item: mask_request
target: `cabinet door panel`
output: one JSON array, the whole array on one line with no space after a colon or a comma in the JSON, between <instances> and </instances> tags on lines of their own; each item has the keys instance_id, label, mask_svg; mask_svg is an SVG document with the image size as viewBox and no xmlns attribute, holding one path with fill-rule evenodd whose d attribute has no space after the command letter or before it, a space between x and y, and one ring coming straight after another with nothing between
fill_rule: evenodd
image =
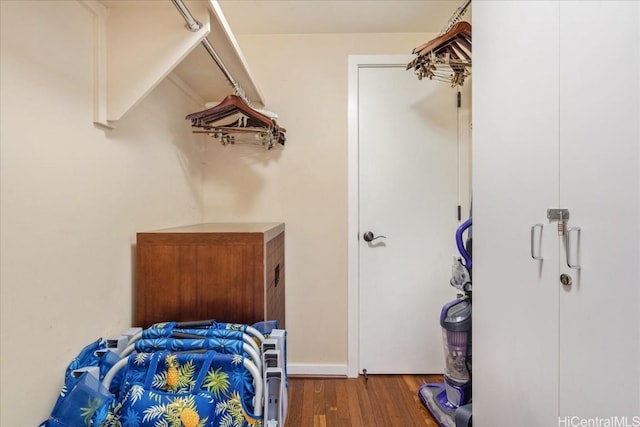
<instances>
[{"instance_id":1,"label":"cabinet door panel","mask_svg":"<svg viewBox=\"0 0 640 427\"><path fill-rule=\"evenodd\" d=\"M137 283L135 296L134 325L147 327L154 323L175 320L198 320L193 310L196 302L195 278L196 252L194 247L182 245L149 245L138 245L136 273L137 277Z\"/></svg>"},{"instance_id":2,"label":"cabinet door panel","mask_svg":"<svg viewBox=\"0 0 640 427\"><path fill-rule=\"evenodd\" d=\"M251 324L264 320L272 316L284 326L285 297L284 292L284 225L273 223L204 223L148 232L137 233L136 262L136 281L133 311L134 324L145 327L160 321L181 321L215 319L224 322ZM266 280L275 285L276 268L279 264L279 284L268 291ZM268 234L269 242L264 241Z\"/></svg>"},{"instance_id":3,"label":"cabinet door panel","mask_svg":"<svg viewBox=\"0 0 640 427\"><path fill-rule=\"evenodd\" d=\"M640 130L639 3L628 1L560 2L560 159L560 205L570 210L571 218L568 225L581 227L580 243L573 246L572 263L579 262L583 268L579 271L568 268L562 252L561 272L573 275L573 285L561 291L560 330L560 416L607 417L640 414L640 271L638 267L640 260Z\"/></svg>"},{"instance_id":4,"label":"cabinet door panel","mask_svg":"<svg viewBox=\"0 0 640 427\"><path fill-rule=\"evenodd\" d=\"M555 227L547 222L545 210L558 205L558 2L492 1L474 2L473 127L473 222L473 288L473 348L475 367L473 374L474 424L479 427L509 426L532 427L557 425L558 335L558 239ZM537 223L543 224L541 239L536 239L536 254L540 253L545 260L536 262L531 256L530 228Z\"/></svg>"},{"instance_id":5,"label":"cabinet door panel","mask_svg":"<svg viewBox=\"0 0 640 427\"><path fill-rule=\"evenodd\" d=\"M221 321L251 324L264 319L264 297L263 254L262 245L234 244L216 246L202 245L197 246L197 292L198 298L196 309L202 318L214 318Z\"/></svg>"}]
</instances>

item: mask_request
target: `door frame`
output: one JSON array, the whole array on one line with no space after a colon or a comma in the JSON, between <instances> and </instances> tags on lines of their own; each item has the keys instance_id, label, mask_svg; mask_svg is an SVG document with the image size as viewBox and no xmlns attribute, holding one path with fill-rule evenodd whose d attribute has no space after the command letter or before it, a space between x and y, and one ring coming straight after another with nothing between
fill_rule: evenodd
<instances>
[{"instance_id":1,"label":"door frame","mask_svg":"<svg viewBox=\"0 0 640 427\"><path fill-rule=\"evenodd\" d=\"M413 55L348 55L348 62L348 217L347 229L348 271L348 348L347 373L348 377L357 377L359 373L359 345L360 329L359 320L360 316L359 301L359 247L359 143L358 119L359 111L359 69L362 68L395 66L404 68L413 59Z\"/></svg>"}]
</instances>

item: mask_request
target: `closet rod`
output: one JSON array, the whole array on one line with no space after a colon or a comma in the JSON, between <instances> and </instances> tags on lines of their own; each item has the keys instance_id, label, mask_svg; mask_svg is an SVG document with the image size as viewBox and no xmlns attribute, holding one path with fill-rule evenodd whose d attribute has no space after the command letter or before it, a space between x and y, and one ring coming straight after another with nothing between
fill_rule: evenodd
<instances>
[{"instance_id":1,"label":"closet rod","mask_svg":"<svg viewBox=\"0 0 640 427\"><path fill-rule=\"evenodd\" d=\"M202 45L224 75L228 82L233 86L234 94L238 96L249 105L250 104L243 89L228 70L224 63L207 38L204 38L201 43ZM190 31L195 32L201 28L202 24L195 19L182 0L171 0L174 5L178 10L185 20L187 25L186 26Z\"/></svg>"},{"instance_id":2,"label":"closet rod","mask_svg":"<svg viewBox=\"0 0 640 427\"><path fill-rule=\"evenodd\" d=\"M455 24L460 21L462 17L466 12L467 9L471 3L472 0L465 0L464 4L457 9L449 20L446 26L442 30L440 34L441 36L447 32L452 29Z\"/></svg>"},{"instance_id":3,"label":"closet rod","mask_svg":"<svg viewBox=\"0 0 640 427\"><path fill-rule=\"evenodd\" d=\"M171 0L175 7L176 7L187 23L187 28L192 32L197 32L201 28L202 24L196 20L181 0Z\"/></svg>"}]
</instances>

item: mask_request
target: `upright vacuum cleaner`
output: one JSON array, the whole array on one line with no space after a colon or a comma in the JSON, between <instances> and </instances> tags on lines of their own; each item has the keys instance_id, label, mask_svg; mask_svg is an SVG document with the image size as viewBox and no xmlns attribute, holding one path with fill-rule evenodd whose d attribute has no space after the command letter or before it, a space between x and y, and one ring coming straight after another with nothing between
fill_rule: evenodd
<instances>
[{"instance_id":1,"label":"upright vacuum cleaner","mask_svg":"<svg viewBox=\"0 0 640 427\"><path fill-rule=\"evenodd\" d=\"M471 350L472 312L471 296L472 292L471 270L472 266L471 253L471 239L469 231L466 246L463 242L463 233L472 226L471 217L456 230L456 241L461 257L455 256L450 284L462 292L458 298L444 305L441 311L440 319L443 335L445 362L444 383L428 383L421 386L418 393L423 403L441 427L472 427L471 394L471 366L472 354Z\"/></svg>"}]
</instances>

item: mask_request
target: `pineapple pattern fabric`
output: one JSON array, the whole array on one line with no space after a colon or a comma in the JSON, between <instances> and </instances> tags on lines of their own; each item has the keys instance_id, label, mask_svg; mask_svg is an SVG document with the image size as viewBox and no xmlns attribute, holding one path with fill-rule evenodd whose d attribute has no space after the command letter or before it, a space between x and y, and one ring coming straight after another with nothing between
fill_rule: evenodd
<instances>
[{"instance_id":1,"label":"pineapple pattern fabric","mask_svg":"<svg viewBox=\"0 0 640 427\"><path fill-rule=\"evenodd\" d=\"M118 372L107 391L101 384L102 378L121 357L107 349L106 342L101 339L87 345L67 367L63 388L49 418L39 427L206 427L262 427L262 421L253 415L253 378L243 365L242 344L248 326L240 324L210 322L205 328L186 329L174 322L156 324L143 332L142 341L137 347L138 352L129 358L128 367ZM77 375L74 370L98 368L99 373ZM170 353L170 351L191 351L198 349L201 353ZM188 339L175 339L180 334ZM269 330L278 325L267 324Z\"/></svg>"},{"instance_id":2,"label":"pineapple pattern fabric","mask_svg":"<svg viewBox=\"0 0 640 427\"><path fill-rule=\"evenodd\" d=\"M250 405L253 387L251 377L247 375L242 356L221 354L210 351L206 353L172 353L165 350L153 353L140 353L129 359L121 400L104 425L110 427L261 427L263 423L252 414L253 409Z\"/></svg>"}]
</instances>

